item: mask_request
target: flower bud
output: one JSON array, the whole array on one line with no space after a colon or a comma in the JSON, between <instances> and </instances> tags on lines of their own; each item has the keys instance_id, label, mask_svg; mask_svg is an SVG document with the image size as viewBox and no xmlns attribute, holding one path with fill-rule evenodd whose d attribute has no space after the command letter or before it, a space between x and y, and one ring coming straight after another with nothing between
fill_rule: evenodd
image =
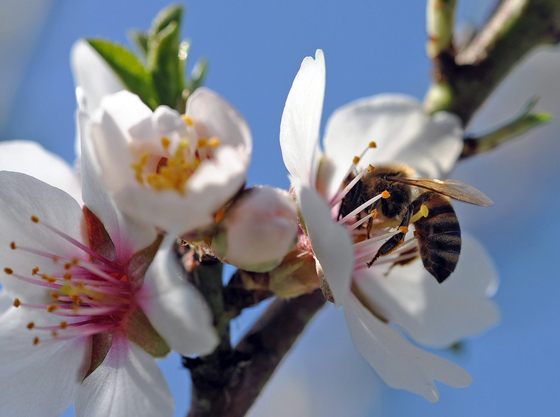
<instances>
[{"instance_id":1,"label":"flower bud","mask_svg":"<svg viewBox=\"0 0 560 417\"><path fill-rule=\"evenodd\" d=\"M222 260L244 270L256 272L265 272L271 270L281 262L284 256L294 248L297 240L298 225L297 220L297 210L294 202L287 192L269 187L257 186L247 190L227 209L218 225L212 241L212 248Z\"/></svg>"}]
</instances>

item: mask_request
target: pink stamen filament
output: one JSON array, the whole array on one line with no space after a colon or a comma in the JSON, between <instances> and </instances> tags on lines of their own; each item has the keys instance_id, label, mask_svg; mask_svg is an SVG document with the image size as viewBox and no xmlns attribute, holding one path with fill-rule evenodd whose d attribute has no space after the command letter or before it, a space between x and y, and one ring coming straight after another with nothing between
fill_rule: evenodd
<instances>
[{"instance_id":1,"label":"pink stamen filament","mask_svg":"<svg viewBox=\"0 0 560 417\"><path fill-rule=\"evenodd\" d=\"M338 221L339 224L343 224L347 222L348 220L353 218L359 213L365 209L369 207L374 203L382 198L383 198L383 194L380 194L370 199L358 207Z\"/></svg>"}]
</instances>

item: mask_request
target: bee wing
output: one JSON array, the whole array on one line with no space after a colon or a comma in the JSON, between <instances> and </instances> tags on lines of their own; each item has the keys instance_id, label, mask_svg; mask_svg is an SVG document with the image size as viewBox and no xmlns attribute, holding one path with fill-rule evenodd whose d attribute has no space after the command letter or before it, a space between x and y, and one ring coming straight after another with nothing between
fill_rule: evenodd
<instances>
[{"instance_id":1,"label":"bee wing","mask_svg":"<svg viewBox=\"0 0 560 417\"><path fill-rule=\"evenodd\" d=\"M433 191L454 199L476 205L487 207L493 205L493 201L480 191L473 187L457 181L421 178L386 177L387 179L393 181Z\"/></svg>"}]
</instances>

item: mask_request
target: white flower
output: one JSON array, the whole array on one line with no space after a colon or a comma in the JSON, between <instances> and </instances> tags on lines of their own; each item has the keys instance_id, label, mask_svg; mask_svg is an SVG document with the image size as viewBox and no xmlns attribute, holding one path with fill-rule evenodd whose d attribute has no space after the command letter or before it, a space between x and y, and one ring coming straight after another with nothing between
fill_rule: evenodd
<instances>
[{"instance_id":1,"label":"white flower","mask_svg":"<svg viewBox=\"0 0 560 417\"><path fill-rule=\"evenodd\" d=\"M280 140L284 161L290 173L300 209L311 244L337 305L342 305L355 346L390 387L408 390L421 395L431 401L438 401L439 395L434 379L456 388L468 386L472 379L466 371L448 361L415 347L391 323L397 325L416 341L431 346L444 346L484 330L498 320L497 308L487 299L496 289L496 273L484 251L471 239L463 239L463 251L455 273L443 284L439 285L418 260L405 267L395 267L387 275L387 263L406 258L401 249L396 252L396 256L376 263L369 270L366 265L391 233L386 227L367 239L357 237L355 215L338 220L338 206L351 184L344 183L350 172L358 172L358 178L368 171L369 165L378 162L401 162L414 169L419 177L445 178L454 165L462 146L462 132L458 119L451 114L439 113L429 118L415 100L401 95L381 95L355 101L337 110L328 121L324 141L325 154L319 148L319 131L325 82L325 70L323 52L318 49L315 59L305 58L291 88L282 117Z\"/></svg>"},{"instance_id":2,"label":"white flower","mask_svg":"<svg viewBox=\"0 0 560 417\"><path fill-rule=\"evenodd\" d=\"M227 210L219 223L213 237L212 247L224 261L244 270L258 272L264 272L269 271L279 264L287 253L293 249L297 241L298 227L297 210L293 198L285 191L265 186L256 186L246 190Z\"/></svg>"},{"instance_id":3,"label":"white flower","mask_svg":"<svg viewBox=\"0 0 560 417\"><path fill-rule=\"evenodd\" d=\"M160 106L153 112L135 95L126 91L104 96L98 109L89 118L86 112L80 110L79 119L86 129L81 129L85 140L91 144L96 159L95 170L121 210L137 220L176 234L182 234L201 230L213 224L214 216L231 197L243 186L251 152L251 137L249 129L241 115L224 100L211 90L199 88L190 97L187 103L187 114L183 116L166 106Z\"/></svg>"},{"instance_id":4,"label":"white flower","mask_svg":"<svg viewBox=\"0 0 560 417\"><path fill-rule=\"evenodd\" d=\"M0 416L36 415L57 417L74 401L77 416L172 416L173 398L153 357L164 356L170 348L186 355L211 352L217 342L208 308L192 286L180 279L179 266L170 259L170 243L164 241L163 247L154 258L159 241L153 228L136 224L118 211L91 172L90 152L84 148L82 155L82 176L84 209L66 192L21 173L0 171L0 256L3 272L0 279L7 294L15 304L0 316L0 384L4 387L0 393ZM60 160L30 144L20 142L0 144L0 154L23 172L35 169L29 164L19 164L31 148L35 162L44 168L50 184L61 187L74 182L70 168Z\"/></svg>"}]
</instances>

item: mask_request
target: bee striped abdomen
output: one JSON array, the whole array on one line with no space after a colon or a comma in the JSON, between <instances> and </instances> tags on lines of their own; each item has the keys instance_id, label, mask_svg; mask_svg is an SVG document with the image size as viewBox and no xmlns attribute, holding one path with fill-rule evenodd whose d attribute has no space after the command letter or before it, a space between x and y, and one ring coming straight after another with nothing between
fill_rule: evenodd
<instances>
[{"instance_id":1,"label":"bee striped abdomen","mask_svg":"<svg viewBox=\"0 0 560 417\"><path fill-rule=\"evenodd\" d=\"M432 192L428 192L422 194L415 202L415 212L419 209L422 204L426 205L429 210L428 217L419 219L414 223L418 240L419 251L425 268L441 283L454 271L458 261L461 247L461 234L458 220L449 199L439 194Z\"/></svg>"}]
</instances>

